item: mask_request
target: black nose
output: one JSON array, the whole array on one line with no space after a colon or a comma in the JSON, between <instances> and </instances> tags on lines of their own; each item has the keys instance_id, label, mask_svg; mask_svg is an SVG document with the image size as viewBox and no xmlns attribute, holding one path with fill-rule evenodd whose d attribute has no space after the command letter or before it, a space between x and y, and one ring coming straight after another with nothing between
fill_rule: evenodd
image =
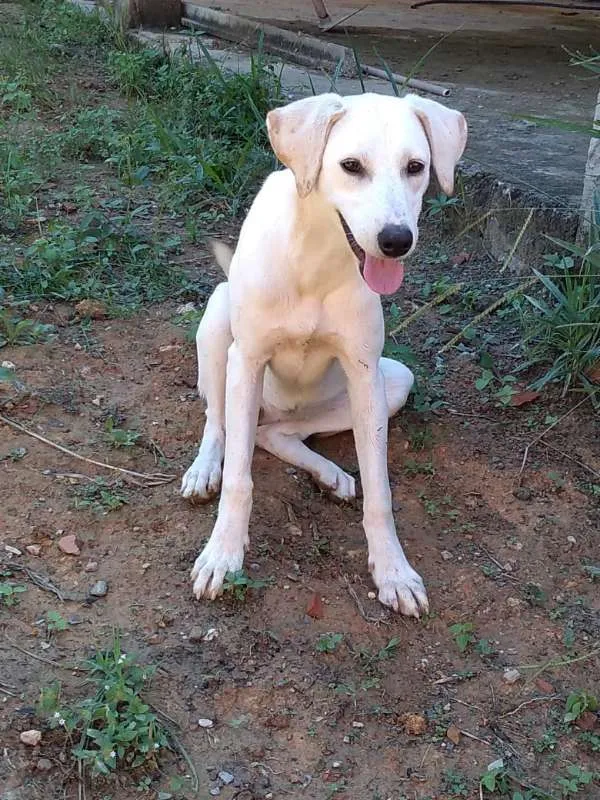
<instances>
[{"instance_id":1,"label":"black nose","mask_svg":"<svg viewBox=\"0 0 600 800\"><path fill-rule=\"evenodd\" d=\"M410 229L404 225L397 225L391 224L384 227L377 236L378 244L381 251L385 256L392 258L396 258L406 254L410 249L413 243L413 235Z\"/></svg>"}]
</instances>

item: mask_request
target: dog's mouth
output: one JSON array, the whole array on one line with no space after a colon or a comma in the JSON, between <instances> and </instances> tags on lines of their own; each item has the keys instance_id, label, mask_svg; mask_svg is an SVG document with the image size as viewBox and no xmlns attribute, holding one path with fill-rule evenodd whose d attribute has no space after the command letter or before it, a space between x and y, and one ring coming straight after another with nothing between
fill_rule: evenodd
<instances>
[{"instance_id":1,"label":"dog's mouth","mask_svg":"<svg viewBox=\"0 0 600 800\"><path fill-rule=\"evenodd\" d=\"M358 243L342 214L338 210L338 215L348 244L358 261L359 269L361 275L371 290L377 293L386 295L393 294L400 288L404 278L404 264L396 259L377 257L369 255Z\"/></svg>"}]
</instances>

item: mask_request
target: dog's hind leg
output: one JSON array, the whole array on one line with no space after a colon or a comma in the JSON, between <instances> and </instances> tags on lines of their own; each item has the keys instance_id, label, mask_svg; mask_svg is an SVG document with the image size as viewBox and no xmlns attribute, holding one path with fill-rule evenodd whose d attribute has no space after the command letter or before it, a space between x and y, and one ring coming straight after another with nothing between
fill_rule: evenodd
<instances>
[{"instance_id":1,"label":"dog's hind leg","mask_svg":"<svg viewBox=\"0 0 600 800\"><path fill-rule=\"evenodd\" d=\"M230 323L228 283L221 283L215 290L210 298L197 331L196 339L198 363L198 392L206 401L206 421L199 451L194 461L183 477L181 491L184 497L200 501L207 501L217 494L221 483L225 438L225 394L228 350L232 342Z\"/></svg>"},{"instance_id":2,"label":"dog's hind leg","mask_svg":"<svg viewBox=\"0 0 600 800\"><path fill-rule=\"evenodd\" d=\"M257 430L256 444L282 460L308 472L318 484L329 490L335 496L347 502L355 497L355 480L334 463L307 447L303 440L312 435L328 436L353 428L349 398L345 391L334 398L310 409L306 409L303 417L282 422L260 425ZM388 413L390 417L404 406L414 381L413 373L402 363L382 357L379 363L384 379Z\"/></svg>"}]
</instances>

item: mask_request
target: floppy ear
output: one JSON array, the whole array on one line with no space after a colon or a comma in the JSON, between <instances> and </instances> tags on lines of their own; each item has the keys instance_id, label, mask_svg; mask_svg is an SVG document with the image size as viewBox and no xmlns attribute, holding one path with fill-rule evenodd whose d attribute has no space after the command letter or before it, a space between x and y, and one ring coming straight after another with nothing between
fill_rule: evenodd
<instances>
[{"instance_id":1,"label":"floppy ear","mask_svg":"<svg viewBox=\"0 0 600 800\"><path fill-rule=\"evenodd\" d=\"M422 124L429 142L432 156L432 163L440 185L446 196L454 193L454 174L455 168L464 150L467 139L467 124L463 115L459 112L448 108L440 103L414 95L408 95L407 99Z\"/></svg>"},{"instance_id":2,"label":"floppy ear","mask_svg":"<svg viewBox=\"0 0 600 800\"><path fill-rule=\"evenodd\" d=\"M332 126L343 114L345 110L341 96L331 93L327 93L296 101L270 112L267 116L267 130L272 147L278 159L294 173L298 193L301 198L306 197L315 187L321 169L324 150Z\"/></svg>"}]
</instances>

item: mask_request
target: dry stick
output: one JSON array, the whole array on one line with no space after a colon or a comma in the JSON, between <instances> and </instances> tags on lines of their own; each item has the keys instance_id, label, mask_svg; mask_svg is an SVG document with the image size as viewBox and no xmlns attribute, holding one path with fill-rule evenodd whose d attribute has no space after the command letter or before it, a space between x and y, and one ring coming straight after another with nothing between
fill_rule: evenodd
<instances>
[{"instance_id":1,"label":"dry stick","mask_svg":"<svg viewBox=\"0 0 600 800\"><path fill-rule=\"evenodd\" d=\"M588 465L581 461L573 457L561 450L555 446L543 440L542 445L551 449L559 454L565 458L571 461L579 466L589 472L597 478L600 478L600 473L595 470Z\"/></svg>"},{"instance_id":2,"label":"dry stick","mask_svg":"<svg viewBox=\"0 0 600 800\"><path fill-rule=\"evenodd\" d=\"M56 586L45 575L38 573L23 565L0 561L0 566L13 570L24 572L34 585L41 589L55 594L61 602L68 600L74 600L83 599L83 596L79 598L69 593L64 593Z\"/></svg>"},{"instance_id":3,"label":"dry stick","mask_svg":"<svg viewBox=\"0 0 600 800\"><path fill-rule=\"evenodd\" d=\"M367 615L361 602L356 592L350 583L348 578L345 574L343 578L346 584L347 589L350 595L356 604L360 614L366 621L375 624L389 624L388 620Z\"/></svg>"},{"instance_id":4,"label":"dry stick","mask_svg":"<svg viewBox=\"0 0 600 800\"><path fill-rule=\"evenodd\" d=\"M143 480L147 486L156 486L171 482L175 479L174 475L158 473L146 474L119 467L103 462L88 458L48 439L45 437L30 430L24 426L5 416L0 413L0 421L7 425L28 435L72 457L102 468L114 471Z\"/></svg>"},{"instance_id":5,"label":"dry stick","mask_svg":"<svg viewBox=\"0 0 600 800\"><path fill-rule=\"evenodd\" d=\"M520 294L527 288L532 285L538 280L536 276L525 281L515 288L508 291L474 318L457 334L450 340L438 351L438 355L447 351L463 338L464 334L483 319L492 313L502 305Z\"/></svg>"},{"instance_id":6,"label":"dry stick","mask_svg":"<svg viewBox=\"0 0 600 800\"><path fill-rule=\"evenodd\" d=\"M514 709L499 716L498 719L501 719L506 717L511 716L517 713L523 708L528 706L534 703L544 701L551 701L562 698L559 694L554 694L554 695L535 697L523 702Z\"/></svg>"},{"instance_id":7,"label":"dry stick","mask_svg":"<svg viewBox=\"0 0 600 800\"><path fill-rule=\"evenodd\" d=\"M563 666L568 666L574 663L578 663L594 656L600 654L600 647L596 647L596 648L583 655L574 658L561 660L551 659L544 664L520 665L516 669L523 670L538 670L532 676L532 680L535 678L547 669Z\"/></svg>"},{"instance_id":8,"label":"dry stick","mask_svg":"<svg viewBox=\"0 0 600 800\"><path fill-rule=\"evenodd\" d=\"M535 209L531 208L529 214L519 232L500 270L500 274L504 273L511 261L518 247L533 216L534 210Z\"/></svg>"},{"instance_id":9,"label":"dry stick","mask_svg":"<svg viewBox=\"0 0 600 800\"><path fill-rule=\"evenodd\" d=\"M389 334L389 336L393 336L405 329L428 310L438 305L446 299L460 291L464 286L463 282L453 285L429 302L419 308L412 314L408 317L393 330Z\"/></svg>"},{"instance_id":10,"label":"dry stick","mask_svg":"<svg viewBox=\"0 0 600 800\"><path fill-rule=\"evenodd\" d=\"M86 671L80 667L73 665L66 666L52 660L43 657L24 649L7 637L5 637L5 641L16 650L34 659L52 666L56 668L72 671Z\"/></svg>"},{"instance_id":11,"label":"dry stick","mask_svg":"<svg viewBox=\"0 0 600 800\"><path fill-rule=\"evenodd\" d=\"M531 441L527 445L524 452L520 469L517 478L517 483L520 484L522 475L525 467L530 449L546 435L550 430L556 426L572 413L595 394L599 390L594 390L594 392L585 395L585 397L569 410L554 421Z\"/></svg>"},{"instance_id":12,"label":"dry stick","mask_svg":"<svg viewBox=\"0 0 600 800\"><path fill-rule=\"evenodd\" d=\"M332 30L336 27L340 25L364 10L370 5L366 4L357 9L350 12L337 19L328 21L324 20L319 24L320 30L324 32L328 32Z\"/></svg>"},{"instance_id":13,"label":"dry stick","mask_svg":"<svg viewBox=\"0 0 600 800\"><path fill-rule=\"evenodd\" d=\"M466 737L485 744L490 747L493 745L490 742L471 733L465 730L459 729L460 733Z\"/></svg>"}]
</instances>

